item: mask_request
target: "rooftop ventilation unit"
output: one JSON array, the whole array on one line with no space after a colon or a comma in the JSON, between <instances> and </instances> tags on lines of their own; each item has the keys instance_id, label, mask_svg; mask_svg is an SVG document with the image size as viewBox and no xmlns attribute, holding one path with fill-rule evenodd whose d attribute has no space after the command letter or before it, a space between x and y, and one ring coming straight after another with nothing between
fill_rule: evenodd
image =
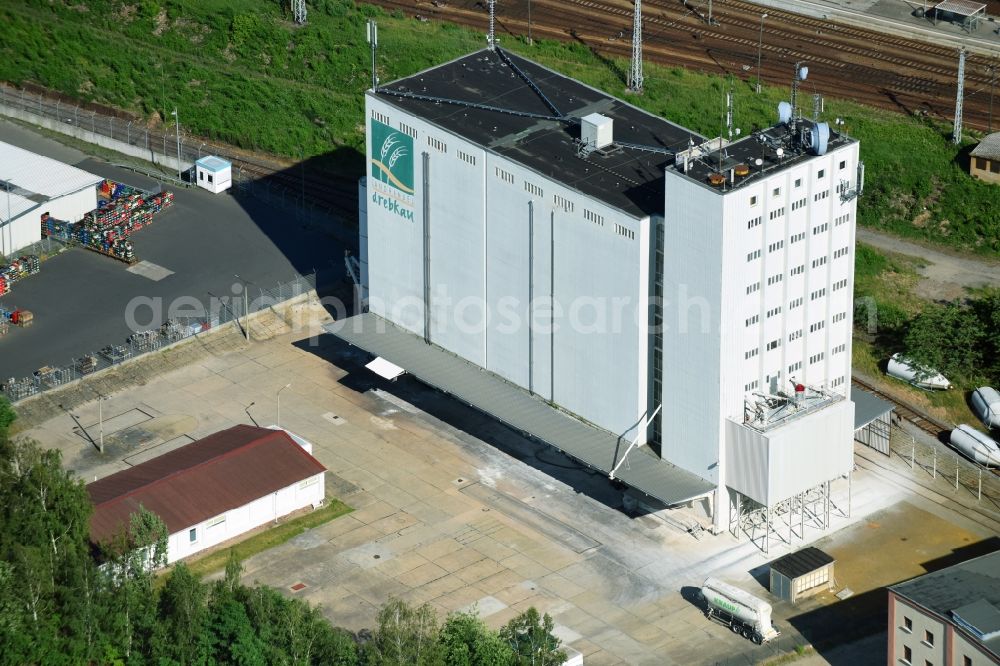
<instances>
[{"instance_id":1,"label":"rooftop ventilation unit","mask_svg":"<svg viewBox=\"0 0 1000 666\"><path fill-rule=\"evenodd\" d=\"M593 150L601 150L610 146L613 142L613 119L595 112L581 118L581 143L585 146Z\"/></svg>"}]
</instances>

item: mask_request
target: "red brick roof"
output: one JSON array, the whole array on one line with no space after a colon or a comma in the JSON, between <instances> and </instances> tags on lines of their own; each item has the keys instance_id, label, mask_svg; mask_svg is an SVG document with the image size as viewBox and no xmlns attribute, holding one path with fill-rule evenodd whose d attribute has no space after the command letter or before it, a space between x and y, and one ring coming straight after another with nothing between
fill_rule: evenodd
<instances>
[{"instance_id":1,"label":"red brick roof","mask_svg":"<svg viewBox=\"0 0 1000 666\"><path fill-rule=\"evenodd\" d=\"M325 471L323 465L298 445L285 431L237 425L87 485L87 490L95 507L90 523L91 542L104 542L128 525L130 515L138 510L140 505L160 516L172 534Z\"/></svg>"}]
</instances>

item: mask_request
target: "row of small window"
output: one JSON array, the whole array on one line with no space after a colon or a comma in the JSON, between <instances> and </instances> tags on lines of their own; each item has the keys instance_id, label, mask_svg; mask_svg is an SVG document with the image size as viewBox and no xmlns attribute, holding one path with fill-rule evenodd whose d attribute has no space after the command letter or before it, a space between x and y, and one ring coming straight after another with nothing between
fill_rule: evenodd
<instances>
[{"instance_id":1,"label":"row of small window","mask_svg":"<svg viewBox=\"0 0 1000 666\"><path fill-rule=\"evenodd\" d=\"M635 232L627 228L620 224L615 223L615 232L619 235L634 241L635 236Z\"/></svg>"},{"instance_id":2,"label":"row of small window","mask_svg":"<svg viewBox=\"0 0 1000 666\"><path fill-rule=\"evenodd\" d=\"M831 388L835 388L840 386L844 384L845 382L845 377L841 376L841 377L835 379L831 381Z\"/></svg>"},{"instance_id":3,"label":"row of small window","mask_svg":"<svg viewBox=\"0 0 1000 666\"><path fill-rule=\"evenodd\" d=\"M846 223L850 219L850 214L848 213L837 217L834 221L835 226L839 226Z\"/></svg>"},{"instance_id":4,"label":"row of small window","mask_svg":"<svg viewBox=\"0 0 1000 666\"><path fill-rule=\"evenodd\" d=\"M849 248L846 246L835 251L833 255L835 259L842 257L847 256L849 252Z\"/></svg>"},{"instance_id":5,"label":"row of small window","mask_svg":"<svg viewBox=\"0 0 1000 666\"><path fill-rule=\"evenodd\" d=\"M792 211L798 210L805 206L807 202L807 198L802 198L792 203L791 207Z\"/></svg>"},{"instance_id":6,"label":"row of small window","mask_svg":"<svg viewBox=\"0 0 1000 666\"><path fill-rule=\"evenodd\" d=\"M818 170L816 175L817 179L821 179L825 178L825 169ZM774 188L772 191L772 196L776 197L781 195L781 188ZM755 194L750 197L750 206L756 205L758 198ZM802 186L802 178L797 178L794 182L794 187L798 188ZM842 170L846 167L846 160L841 160L838 167Z\"/></svg>"},{"instance_id":7,"label":"row of small window","mask_svg":"<svg viewBox=\"0 0 1000 666\"><path fill-rule=\"evenodd\" d=\"M760 225L762 222L762 216L758 216L749 220L747 224L747 228L750 229Z\"/></svg>"},{"instance_id":8,"label":"row of small window","mask_svg":"<svg viewBox=\"0 0 1000 666\"><path fill-rule=\"evenodd\" d=\"M824 199L828 198L830 193L829 190L824 190L819 192L814 195L814 203Z\"/></svg>"},{"instance_id":9,"label":"row of small window","mask_svg":"<svg viewBox=\"0 0 1000 666\"><path fill-rule=\"evenodd\" d=\"M770 211L769 215L769 219L772 220L784 216L785 212L785 207L781 207L774 210Z\"/></svg>"}]
</instances>

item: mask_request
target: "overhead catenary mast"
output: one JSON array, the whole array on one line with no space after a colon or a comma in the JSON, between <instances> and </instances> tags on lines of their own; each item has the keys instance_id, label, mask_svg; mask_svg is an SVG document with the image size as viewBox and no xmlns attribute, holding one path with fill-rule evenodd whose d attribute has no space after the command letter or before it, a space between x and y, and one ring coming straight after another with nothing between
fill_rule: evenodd
<instances>
[{"instance_id":1,"label":"overhead catenary mast","mask_svg":"<svg viewBox=\"0 0 1000 666\"><path fill-rule=\"evenodd\" d=\"M963 108L965 69L966 52L964 46L959 53L959 60L957 78L957 88L953 135L953 142L958 145L961 141L963 115Z\"/></svg>"},{"instance_id":2,"label":"overhead catenary mast","mask_svg":"<svg viewBox=\"0 0 1000 666\"><path fill-rule=\"evenodd\" d=\"M634 19L632 41L632 49L631 62L628 80L628 87L632 92L641 93L644 83L642 53L642 25L641 0L635 0L634 5Z\"/></svg>"},{"instance_id":3,"label":"overhead catenary mast","mask_svg":"<svg viewBox=\"0 0 1000 666\"><path fill-rule=\"evenodd\" d=\"M305 0L291 0L291 6L293 17L295 23L301 25L305 24L307 19L307 9Z\"/></svg>"},{"instance_id":4,"label":"overhead catenary mast","mask_svg":"<svg viewBox=\"0 0 1000 666\"><path fill-rule=\"evenodd\" d=\"M489 0L488 5L489 20L488 25L487 43L490 50L494 50L496 46L495 29L495 0Z\"/></svg>"}]
</instances>

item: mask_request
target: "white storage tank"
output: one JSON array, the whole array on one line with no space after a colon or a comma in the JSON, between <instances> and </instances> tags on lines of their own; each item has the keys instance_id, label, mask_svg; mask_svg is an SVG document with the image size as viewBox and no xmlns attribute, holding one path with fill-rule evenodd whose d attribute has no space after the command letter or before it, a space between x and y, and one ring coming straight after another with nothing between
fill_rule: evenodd
<instances>
[{"instance_id":1,"label":"white storage tank","mask_svg":"<svg viewBox=\"0 0 1000 666\"><path fill-rule=\"evenodd\" d=\"M988 386L978 388L972 393L970 401L974 412L988 427L1000 429L1000 392L993 388Z\"/></svg>"},{"instance_id":2,"label":"white storage tank","mask_svg":"<svg viewBox=\"0 0 1000 666\"><path fill-rule=\"evenodd\" d=\"M887 372L890 376L900 379L920 388L943 390L951 389L952 385L948 379L934 369L923 367L913 362L901 354L896 352L890 359L888 363Z\"/></svg>"},{"instance_id":3,"label":"white storage tank","mask_svg":"<svg viewBox=\"0 0 1000 666\"><path fill-rule=\"evenodd\" d=\"M196 182L198 186L214 193L220 193L230 188L232 183L231 166L230 162L216 156L205 156L195 162Z\"/></svg>"},{"instance_id":4,"label":"white storage tank","mask_svg":"<svg viewBox=\"0 0 1000 666\"><path fill-rule=\"evenodd\" d=\"M771 620L772 607L769 603L725 582L710 577L705 580L701 590L706 604L706 617L717 618L729 625L734 633L739 633L756 643L760 644L776 638L780 633L773 626Z\"/></svg>"},{"instance_id":5,"label":"white storage tank","mask_svg":"<svg viewBox=\"0 0 1000 666\"><path fill-rule=\"evenodd\" d=\"M1000 467L1000 445L991 438L968 425L962 424L951 431L950 442L952 446L970 458L976 463L990 467Z\"/></svg>"}]
</instances>

